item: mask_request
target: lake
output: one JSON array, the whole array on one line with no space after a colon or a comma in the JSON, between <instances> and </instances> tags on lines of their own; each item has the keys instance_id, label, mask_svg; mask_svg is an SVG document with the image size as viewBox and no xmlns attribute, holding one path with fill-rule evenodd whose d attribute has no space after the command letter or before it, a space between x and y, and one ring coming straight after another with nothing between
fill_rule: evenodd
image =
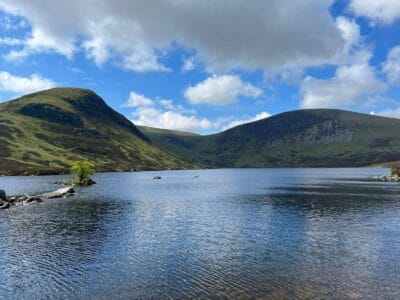
<instances>
[{"instance_id":1,"label":"lake","mask_svg":"<svg viewBox=\"0 0 400 300\"><path fill-rule=\"evenodd\" d=\"M0 211L0 279L0 298L11 299L71 298L76 299L96 298L100 299L153 298L247 298L254 297L302 299L350 298L377 299L400 299L400 183L373 182L370 177L389 173L388 169L354 169L235 169L95 174L95 179L98 184L88 188L79 188L75 197ZM9 195L49 191L57 188L52 182L65 178L61 176L39 177L0 177L0 189L5 189ZM155 175L163 176L161 180L152 180Z\"/></svg>"}]
</instances>

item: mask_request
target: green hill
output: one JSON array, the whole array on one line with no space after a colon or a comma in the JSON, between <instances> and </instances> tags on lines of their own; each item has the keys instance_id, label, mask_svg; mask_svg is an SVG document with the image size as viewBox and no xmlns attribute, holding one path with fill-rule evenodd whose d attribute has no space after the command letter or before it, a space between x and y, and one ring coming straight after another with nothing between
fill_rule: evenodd
<instances>
[{"instance_id":1,"label":"green hill","mask_svg":"<svg viewBox=\"0 0 400 300\"><path fill-rule=\"evenodd\" d=\"M192 166L180 160L174 156L159 149L128 120L120 114L113 110L98 96L90 90L70 88L56 88L32 94L4 103L0 103L0 174L41 174L66 172L74 160L84 158L94 161L99 171L107 171L167 169L187 168Z\"/></svg>"},{"instance_id":2,"label":"green hill","mask_svg":"<svg viewBox=\"0 0 400 300\"><path fill-rule=\"evenodd\" d=\"M138 127L141 131L160 147L190 162L213 167L330 167L365 166L390 161L400 160L400 120L362 114L339 110L317 109L315 110L301 110L284 113L252 123L242 125L214 135L205 136L177 133L173 131Z\"/></svg>"}]
</instances>

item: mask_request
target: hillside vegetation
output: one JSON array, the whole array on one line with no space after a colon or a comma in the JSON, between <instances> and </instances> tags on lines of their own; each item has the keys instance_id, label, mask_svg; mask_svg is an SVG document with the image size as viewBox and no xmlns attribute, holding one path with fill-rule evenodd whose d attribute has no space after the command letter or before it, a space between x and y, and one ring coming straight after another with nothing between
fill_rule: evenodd
<instances>
[{"instance_id":1,"label":"hillside vegetation","mask_svg":"<svg viewBox=\"0 0 400 300\"><path fill-rule=\"evenodd\" d=\"M284 113L265 119L251 123L242 125L217 134L205 136L177 133L173 131L140 127L138 128L157 145L190 162L215 167L332 167L365 166L390 161L400 160L400 120L362 114L340 110L318 109L314 110L301 110Z\"/></svg>"},{"instance_id":2,"label":"hillside vegetation","mask_svg":"<svg viewBox=\"0 0 400 300\"><path fill-rule=\"evenodd\" d=\"M148 138L123 116L110 108L100 97L90 90L71 88L56 88L32 94L4 103L0 104L0 174L44 174L68 172L73 162L78 159L87 159L95 162L97 171L109 171L169 169L188 168L192 166L153 145Z\"/></svg>"}]
</instances>

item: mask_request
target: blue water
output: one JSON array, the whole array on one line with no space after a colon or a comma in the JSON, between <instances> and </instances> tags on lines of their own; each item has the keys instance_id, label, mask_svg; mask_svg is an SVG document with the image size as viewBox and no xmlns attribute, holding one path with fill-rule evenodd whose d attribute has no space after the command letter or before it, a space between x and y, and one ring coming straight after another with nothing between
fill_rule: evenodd
<instances>
[{"instance_id":1,"label":"blue water","mask_svg":"<svg viewBox=\"0 0 400 300\"><path fill-rule=\"evenodd\" d=\"M88 188L79 188L76 197L0 211L0 299L27 299L68 298L72 299L181 298L249 298L254 297L302 299L350 298L361 299L400 299L400 183L373 182L370 177L387 173L385 169L226 169L222 170L180 171L96 174L95 179L99 184ZM11 194L37 193L57 189L53 182L65 177L54 176L50 177L0 177L0 188ZM152 180L155 175L163 176L161 180Z\"/></svg>"}]
</instances>

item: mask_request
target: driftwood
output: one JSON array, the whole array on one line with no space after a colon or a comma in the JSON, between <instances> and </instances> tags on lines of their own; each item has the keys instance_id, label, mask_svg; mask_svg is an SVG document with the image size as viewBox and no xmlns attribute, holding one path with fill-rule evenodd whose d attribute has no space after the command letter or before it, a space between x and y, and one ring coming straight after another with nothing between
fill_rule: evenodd
<instances>
[{"instance_id":1,"label":"driftwood","mask_svg":"<svg viewBox=\"0 0 400 300\"><path fill-rule=\"evenodd\" d=\"M49 192L33 196L29 195L19 196L7 198L5 192L1 190L0 196L2 196L0 199L0 209L6 209L12 206L17 206L26 205L32 203L41 203L47 200L51 199L60 198L64 198L72 195L76 192L73 187L65 187L52 192Z\"/></svg>"}]
</instances>

